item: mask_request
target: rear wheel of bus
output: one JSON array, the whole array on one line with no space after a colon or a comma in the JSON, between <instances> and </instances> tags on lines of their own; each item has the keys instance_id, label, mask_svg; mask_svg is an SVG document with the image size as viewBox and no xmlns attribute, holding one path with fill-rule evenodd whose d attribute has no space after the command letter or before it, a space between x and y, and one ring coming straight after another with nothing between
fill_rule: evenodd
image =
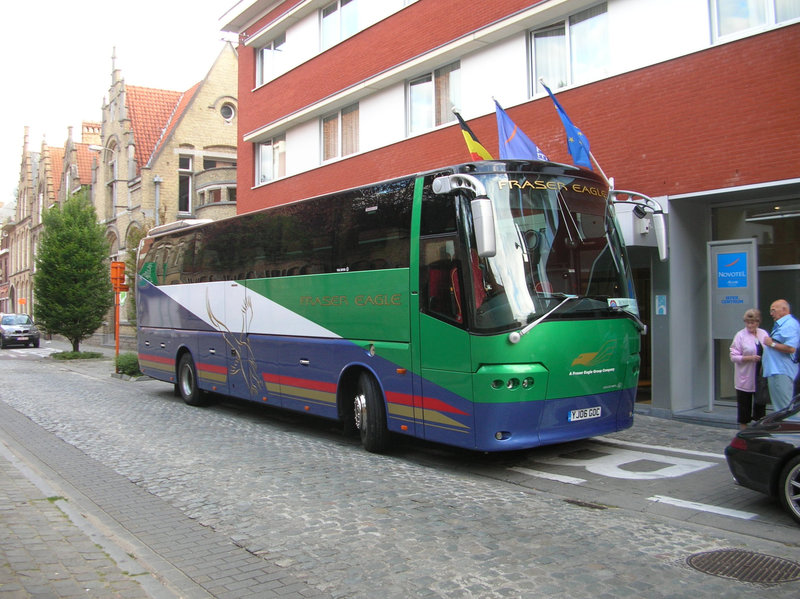
<instances>
[{"instance_id":1,"label":"rear wheel of bus","mask_svg":"<svg viewBox=\"0 0 800 599\"><path fill-rule=\"evenodd\" d=\"M209 402L207 393L199 388L198 384L196 368L190 353L184 353L180 358L178 367L176 389L186 404L193 406L206 406Z\"/></svg>"},{"instance_id":2,"label":"rear wheel of bus","mask_svg":"<svg viewBox=\"0 0 800 599\"><path fill-rule=\"evenodd\" d=\"M353 401L354 420L355 426L359 433L363 447L368 451L376 453L385 452L389 447L389 432L387 428L384 404L381 391L376 381L370 374L362 372L359 376L355 389Z\"/></svg>"}]
</instances>

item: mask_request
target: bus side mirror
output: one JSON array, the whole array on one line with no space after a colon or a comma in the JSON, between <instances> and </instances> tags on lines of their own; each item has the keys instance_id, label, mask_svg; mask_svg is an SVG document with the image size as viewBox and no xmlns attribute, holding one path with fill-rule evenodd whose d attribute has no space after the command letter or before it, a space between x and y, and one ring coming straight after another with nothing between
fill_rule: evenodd
<instances>
[{"instance_id":1,"label":"bus side mirror","mask_svg":"<svg viewBox=\"0 0 800 599\"><path fill-rule=\"evenodd\" d=\"M481 181L473 176L468 174L459 173L447 176L440 176L432 181L432 191L437 194L444 194L456 191L466 191L472 193L476 198L472 200L471 205L478 255L482 257L492 257L496 255L496 246L495 225L491 200L487 196L485 188Z\"/></svg>"},{"instance_id":2,"label":"bus side mirror","mask_svg":"<svg viewBox=\"0 0 800 599\"><path fill-rule=\"evenodd\" d=\"M492 257L496 255L496 246L495 225L491 200L485 197L478 197L471 201L471 205L477 249L479 257Z\"/></svg>"},{"instance_id":3,"label":"bus side mirror","mask_svg":"<svg viewBox=\"0 0 800 599\"><path fill-rule=\"evenodd\" d=\"M663 212L653 212L652 219L659 255L660 261L665 262L668 258L668 251L666 227L665 219Z\"/></svg>"}]
</instances>

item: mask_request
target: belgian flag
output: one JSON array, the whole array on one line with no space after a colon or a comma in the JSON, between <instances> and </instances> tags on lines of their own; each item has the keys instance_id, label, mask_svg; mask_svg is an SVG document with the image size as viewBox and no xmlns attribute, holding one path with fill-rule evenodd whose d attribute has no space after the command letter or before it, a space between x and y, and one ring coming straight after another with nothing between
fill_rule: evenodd
<instances>
[{"instance_id":1,"label":"belgian flag","mask_svg":"<svg viewBox=\"0 0 800 599\"><path fill-rule=\"evenodd\" d=\"M472 160L492 160L492 156L477 139L477 138L458 112L454 111L461 127L464 138Z\"/></svg>"}]
</instances>

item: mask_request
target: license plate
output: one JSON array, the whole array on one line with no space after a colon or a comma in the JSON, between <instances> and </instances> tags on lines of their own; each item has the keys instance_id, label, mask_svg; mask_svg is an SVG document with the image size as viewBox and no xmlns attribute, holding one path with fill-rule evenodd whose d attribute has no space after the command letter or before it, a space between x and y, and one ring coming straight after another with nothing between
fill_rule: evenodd
<instances>
[{"instance_id":1,"label":"license plate","mask_svg":"<svg viewBox=\"0 0 800 599\"><path fill-rule=\"evenodd\" d=\"M15 339L17 339L17 341L28 341L29 338L26 336L19 336Z\"/></svg>"},{"instance_id":2,"label":"license plate","mask_svg":"<svg viewBox=\"0 0 800 599\"><path fill-rule=\"evenodd\" d=\"M571 422L601 417L602 410L600 406L593 407L573 410L569 411L568 421Z\"/></svg>"}]
</instances>

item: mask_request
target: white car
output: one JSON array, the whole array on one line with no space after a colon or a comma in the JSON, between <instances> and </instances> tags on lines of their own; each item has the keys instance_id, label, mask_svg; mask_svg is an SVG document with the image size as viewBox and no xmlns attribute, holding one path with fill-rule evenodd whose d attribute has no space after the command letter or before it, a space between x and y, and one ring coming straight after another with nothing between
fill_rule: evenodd
<instances>
[{"instance_id":1,"label":"white car","mask_svg":"<svg viewBox=\"0 0 800 599\"><path fill-rule=\"evenodd\" d=\"M40 332L28 314L0 314L0 349L12 344L17 344L27 346L39 347L40 343Z\"/></svg>"}]
</instances>

